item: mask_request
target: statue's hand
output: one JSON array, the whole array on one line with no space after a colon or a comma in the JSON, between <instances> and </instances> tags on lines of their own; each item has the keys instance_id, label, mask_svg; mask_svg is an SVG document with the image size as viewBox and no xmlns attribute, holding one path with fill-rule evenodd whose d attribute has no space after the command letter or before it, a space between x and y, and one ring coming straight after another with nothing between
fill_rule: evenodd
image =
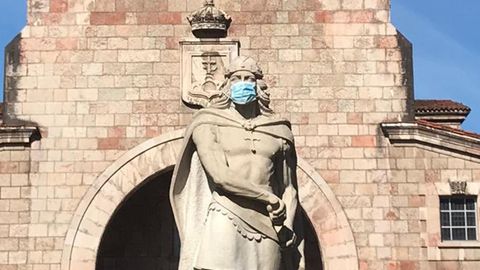
<instances>
[{"instance_id":1,"label":"statue's hand","mask_svg":"<svg viewBox=\"0 0 480 270\"><path fill-rule=\"evenodd\" d=\"M291 247L295 245L297 241L297 237L295 233L293 231L291 237L287 242L286 240L285 247L287 248Z\"/></svg>"},{"instance_id":2,"label":"statue's hand","mask_svg":"<svg viewBox=\"0 0 480 270\"><path fill-rule=\"evenodd\" d=\"M282 200L277 197L274 197L269 200L269 205L267 206L267 210L274 226L282 226L286 218L286 209L285 204Z\"/></svg>"},{"instance_id":3,"label":"statue's hand","mask_svg":"<svg viewBox=\"0 0 480 270\"><path fill-rule=\"evenodd\" d=\"M295 245L297 241L297 238L295 233L291 230L284 226L283 226L281 230L278 232L280 243L283 249L284 248L289 248Z\"/></svg>"}]
</instances>

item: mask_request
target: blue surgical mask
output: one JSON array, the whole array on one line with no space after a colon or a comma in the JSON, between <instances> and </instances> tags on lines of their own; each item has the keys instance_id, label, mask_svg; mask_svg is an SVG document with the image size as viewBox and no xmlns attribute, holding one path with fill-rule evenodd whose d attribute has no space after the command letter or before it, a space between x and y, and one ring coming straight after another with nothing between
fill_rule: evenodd
<instances>
[{"instance_id":1,"label":"blue surgical mask","mask_svg":"<svg viewBox=\"0 0 480 270\"><path fill-rule=\"evenodd\" d=\"M236 82L238 83L234 83L231 87L231 101L237 104L247 104L255 100L257 96L256 91L256 84L251 82Z\"/></svg>"}]
</instances>

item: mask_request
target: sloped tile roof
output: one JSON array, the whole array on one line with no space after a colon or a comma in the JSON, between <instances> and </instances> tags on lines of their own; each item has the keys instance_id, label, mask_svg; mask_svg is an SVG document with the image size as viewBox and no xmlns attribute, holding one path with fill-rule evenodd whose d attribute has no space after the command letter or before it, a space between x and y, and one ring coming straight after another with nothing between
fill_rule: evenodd
<instances>
[{"instance_id":1,"label":"sloped tile roof","mask_svg":"<svg viewBox=\"0 0 480 270\"><path fill-rule=\"evenodd\" d=\"M459 154L466 158L474 158L480 160L480 134L466 131L456 128L423 120L418 120L413 122L400 122L382 123L381 127L384 134L389 140L392 145L414 146L441 153L449 152L453 154Z\"/></svg>"},{"instance_id":2,"label":"sloped tile roof","mask_svg":"<svg viewBox=\"0 0 480 270\"><path fill-rule=\"evenodd\" d=\"M440 113L445 112L445 113L449 112L468 113L472 110L469 107L461 103L450 100L415 100L414 105L415 112L418 113L438 112Z\"/></svg>"},{"instance_id":3,"label":"sloped tile roof","mask_svg":"<svg viewBox=\"0 0 480 270\"><path fill-rule=\"evenodd\" d=\"M435 129L449 132L464 136L471 137L471 138L480 139L480 134L468 131L464 131L464 130L447 126L446 125L436 124L429 121L422 120L418 120L415 122L419 125Z\"/></svg>"}]
</instances>

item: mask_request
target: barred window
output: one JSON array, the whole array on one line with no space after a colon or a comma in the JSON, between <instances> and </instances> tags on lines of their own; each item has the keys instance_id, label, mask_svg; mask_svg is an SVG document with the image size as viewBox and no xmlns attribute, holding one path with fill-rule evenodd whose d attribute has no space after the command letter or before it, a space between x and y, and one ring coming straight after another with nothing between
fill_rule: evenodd
<instances>
[{"instance_id":1,"label":"barred window","mask_svg":"<svg viewBox=\"0 0 480 270\"><path fill-rule=\"evenodd\" d=\"M442 241L455 240L477 240L477 220L476 197L468 196L446 196L440 198L440 209L441 233Z\"/></svg>"}]
</instances>

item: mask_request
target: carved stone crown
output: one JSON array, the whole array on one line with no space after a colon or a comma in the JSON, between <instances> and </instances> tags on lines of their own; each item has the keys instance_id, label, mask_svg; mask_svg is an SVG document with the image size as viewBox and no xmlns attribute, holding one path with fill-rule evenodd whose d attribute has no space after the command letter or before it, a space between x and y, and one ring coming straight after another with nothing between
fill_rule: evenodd
<instances>
[{"instance_id":1,"label":"carved stone crown","mask_svg":"<svg viewBox=\"0 0 480 270\"><path fill-rule=\"evenodd\" d=\"M222 10L216 8L213 0L206 0L204 6L200 9L194 12L190 15L187 18L192 28L193 35L198 38L222 38L227 36L227 32L230 25L232 21L231 17Z\"/></svg>"}]
</instances>

